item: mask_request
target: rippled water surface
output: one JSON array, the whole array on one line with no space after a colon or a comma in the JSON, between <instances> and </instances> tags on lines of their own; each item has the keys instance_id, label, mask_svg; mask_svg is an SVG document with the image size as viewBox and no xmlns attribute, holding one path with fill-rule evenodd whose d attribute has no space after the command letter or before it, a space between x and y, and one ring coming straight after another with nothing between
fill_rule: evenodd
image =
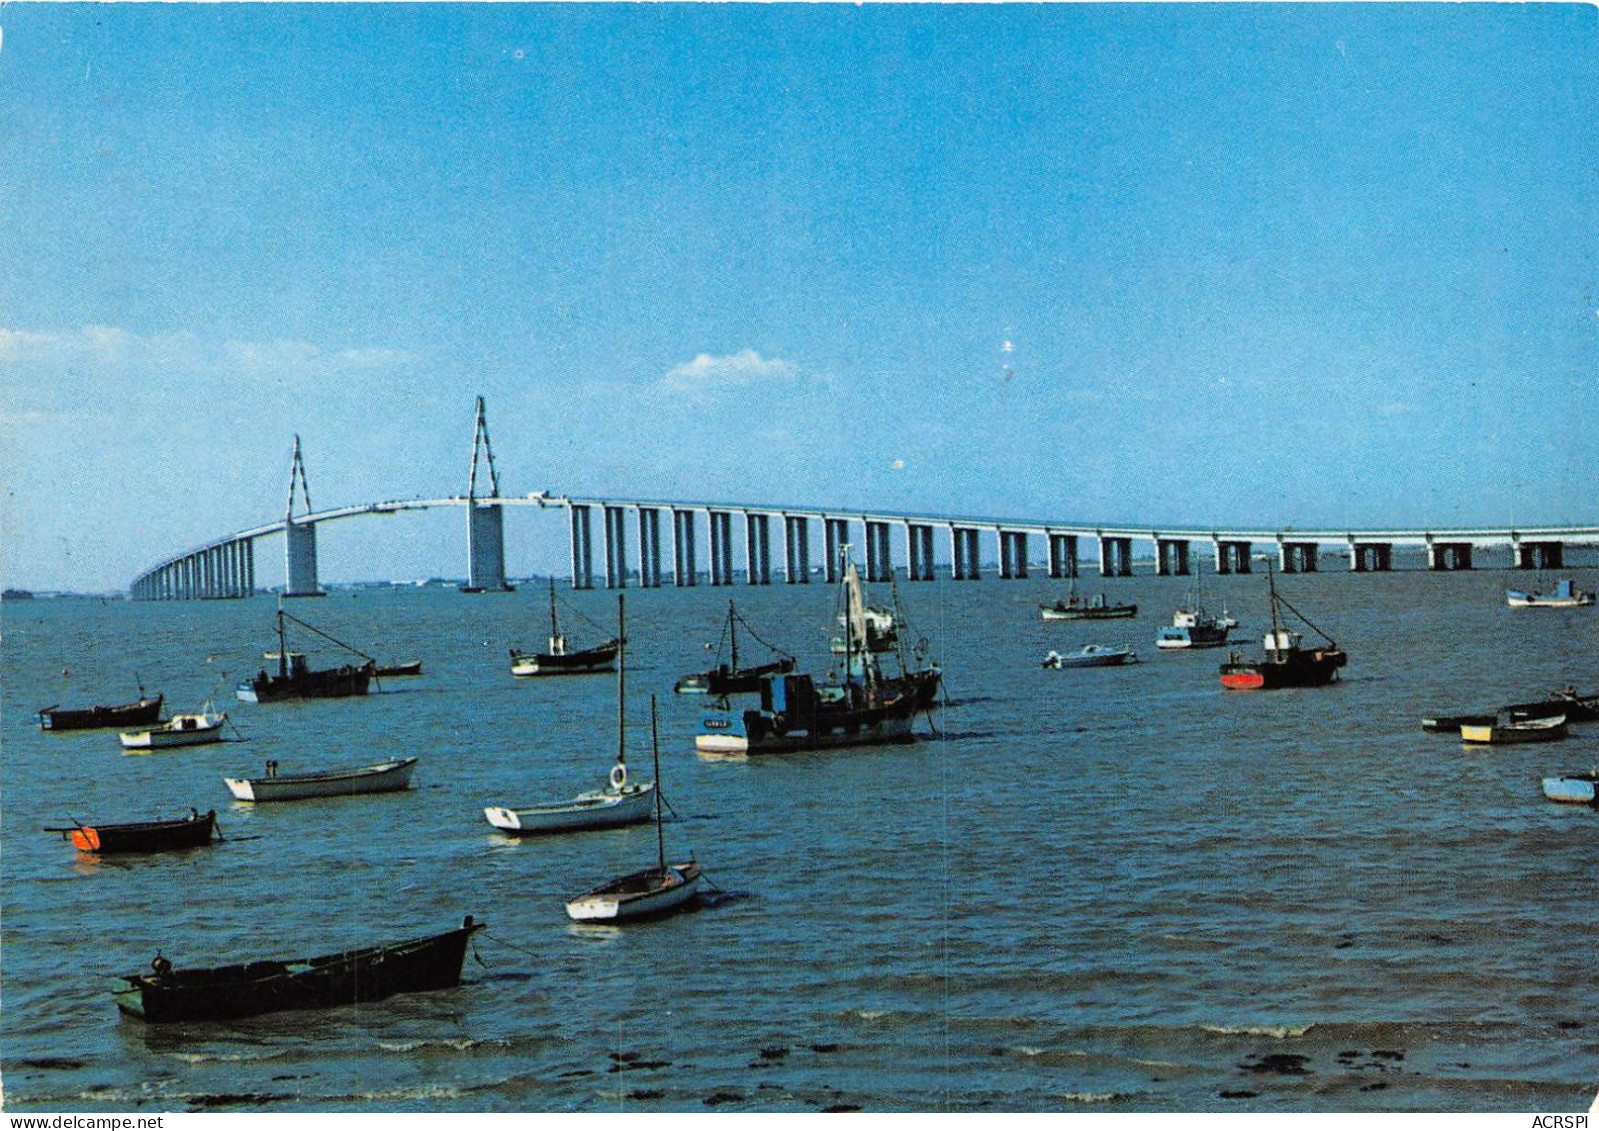
<instances>
[{"instance_id":1,"label":"rippled water surface","mask_svg":"<svg viewBox=\"0 0 1599 1131\"><path fill-rule=\"evenodd\" d=\"M471 597L436 589L340 591L290 610L387 661L422 657L428 673L363 700L227 706L242 740L184 751L124 756L113 732L39 733L35 708L131 699L138 679L182 710L255 670L271 642L273 599L195 603L8 601L3 612L3 977L0 1054L8 1110L1090 1110L1097 1111L1586 1109L1599 1074L1595 962L1599 814L1542 800L1541 775L1599 764L1599 726L1557 744L1475 750L1419 730L1419 715L1531 698L1565 683L1599 686L1599 611L1509 611L1501 593L1510 573L1290 576L1283 591L1351 654L1344 683L1325 689L1224 695L1215 651L1157 655L1152 640L1183 595L1181 581L1144 577L1102 583L1112 599L1139 601L1136 621L1044 625L1034 605L1061 592L1046 580L903 585L910 617L944 667L951 702L917 745L749 760L702 760L691 743L705 701L670 694L675 677L704 665L730 594L760 631L820 672L835 602L826 586L628 591L630 761L648 764L648 692L660 694L668 851L699 858L715 887L695 912L619 930L569 924L562 900L654 858L648 827L517 842L489 828L481 807L558 798L601 784L615 749L614 678L513 681L506 648L540 646L546 599L540 589ZM485 922L461 988L360 1007L201 1025L151 1026L119 1017L108 991L160 951L180 966L308 954L446 930L469 912ZM277 758L286 772L405 755L421 759L410 793L248 807L231 801L222 780ZM41 826L177 815L215 807L227 842L181 854L98 859L82 856ZM1046 649L1132 643L1146 662L1127 669L1043 671ZM1266 612L1264 577L1213 581L1252 645ZM599 591L563 597L597 623L614 621L614 596ZM573 614L573 638L596 634Z\"/></svg>"}]
</instances>

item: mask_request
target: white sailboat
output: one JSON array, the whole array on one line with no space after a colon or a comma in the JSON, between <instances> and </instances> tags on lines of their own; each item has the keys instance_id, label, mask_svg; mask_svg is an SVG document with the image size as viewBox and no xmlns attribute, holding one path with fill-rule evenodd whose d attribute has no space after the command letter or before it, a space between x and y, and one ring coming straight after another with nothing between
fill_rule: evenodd
<instances>
[{"instance_id":1,"label":"white sailboat","mask_svg":"<svg viewBox=\"0 0 1599 1131\"><path fill-rule=\"evenodd\" d=\"M654 795L658 848L657 864L611 881L566 903L566 913L574 921L608 923L652 917L679 910L696 896L701 877L701 866L695 861L667 864L664 848L660 792L656 788ZM656 700L651 696L652 741L657 785L660 778Z\"/></svg>"},{"instance_id":2,"label":"white sailboat","mask_svg":"<svg viewBox=\"0 0 1599 1131\"><path fill-rule=\"evenodd\" d=\"M617 756L606 788L583 793L565 802L525 808L485 807L484 816L495 828L514 835L554 833L623 826L649 820L656 787L654 782L630 781L625 758L625 597L618 594Z\"/></svg>"}]
</instances>

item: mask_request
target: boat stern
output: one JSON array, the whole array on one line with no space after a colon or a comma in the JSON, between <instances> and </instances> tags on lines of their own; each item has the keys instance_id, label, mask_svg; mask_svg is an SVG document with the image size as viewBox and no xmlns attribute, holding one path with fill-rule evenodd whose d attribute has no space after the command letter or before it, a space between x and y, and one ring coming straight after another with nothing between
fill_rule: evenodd
<instances>
[{"instance_id":1,"label":"boat stern","mask_svg":"<svg viewBox=\"0 0 1599 1131\"><path fill-rule=\"evenodd\" d=\"M503 807L487 807L483 810L486 821L496 828L511 831L517 831L523 828L517 814L514 810Z\"/></svg>"},{"instance_id":2,"label":"boat stern","mask_svg":"<svg viewBox=\"0 0 1599 1131\"><path fill-rule=\"evenodd\" d=\"M247 779L242 779L224 778L225 783L235 798L242 801L257 801L252 782Z\"/></svg>"}]
</instances>

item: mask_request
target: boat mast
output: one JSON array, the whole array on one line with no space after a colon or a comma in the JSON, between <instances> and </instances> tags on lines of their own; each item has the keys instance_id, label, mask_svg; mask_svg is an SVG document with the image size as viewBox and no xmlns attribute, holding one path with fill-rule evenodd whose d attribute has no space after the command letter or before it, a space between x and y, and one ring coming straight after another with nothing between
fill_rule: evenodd
<instances>
[{"instance_id":1,"label":"boat mast","mask_svg":"<svg viewBox=\"0 0 1599 1131\"><path fill-rule=\"evenodd\" d=\"M279 640L279 648L278 652L280 667L280 678L286 679L288 675L288 666L284 620L285 614L282 608L280 596L277 612L277 633Z\"/></svg>"},{"instance_id":2,"label":"boat mast","mask_svg":"<svg viewBox=\"0 0 1599 1131\"><path fill-rule=\"evenodd\" d=\"M731 672L736 674L739 670L736 629L737 616L734 604L730 599L729 605L728 624L730 637L731 665Z\"/></svg>"},{"instance_id":3,"label":"boat mast","mask_svg":"<svg viewBox=\"0 0 1599 1131\"><path fill-rule=\"evenodd\" d=\"M1279 599L1275 589L1274 570L1268 558L1268 574L1272 632L1272 653L1278 653L1283 640L1283 635L1284 630L1281 622L1279 608Z\"/></svg>"},{"instance_id":4,"label":"boat mast","mask_svg":"<svg viewBox=\"0 0 1599 1131\"><path fill-rule=\"evenodd\" d=\"M618 678L617 683L618 705L618 744L617 761L619 765L625 765L625 651L626 647L624 609L625 596L618 592Z\"/></svg>"},{"instance_id":5,"label":"boat mast","mask_svg":"<svg viewBox=\"0 0 1599 1131\"><path fill-rule=\"evenodd\" d=\"M549 605L551 625L550 640L550 649L552 654L558 651L556 642L559 638L559 631L556 612L554 582L552 574L549 580Z\"/></svg>"},{"instance_id":6,"label":"boat mast","mask_svg":"<svg viewBox=\"0 0 1599 1131\"><path fill-rule=\"evenodd\" d=\"M664 848L664 834L662 826L662 797L660 779L656 696L652 693L651 698L652 750L654 766L655 815L657 829L659 874L664 877L666 870Z\"/></svg>"}]
</instances>

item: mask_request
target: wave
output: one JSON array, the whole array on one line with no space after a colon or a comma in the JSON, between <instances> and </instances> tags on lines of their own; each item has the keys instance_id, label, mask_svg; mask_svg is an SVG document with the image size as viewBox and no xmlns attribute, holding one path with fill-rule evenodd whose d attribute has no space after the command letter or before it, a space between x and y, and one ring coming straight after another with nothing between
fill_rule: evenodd
<instances>
[{"instance_id":1,"label":"wave","mask_svg":"<svg viewBox=\"0 0 1599 1131\"><path fill-rule=\"evenodd\" d=\"M1305 1036L1316 1027L1315 1023L1296 1026L1245 1025L1235 1026L1201 1024L1199 1029L1220 1035L1270 1037L1280 1040Z\"/></svg>"}]
</instances>

